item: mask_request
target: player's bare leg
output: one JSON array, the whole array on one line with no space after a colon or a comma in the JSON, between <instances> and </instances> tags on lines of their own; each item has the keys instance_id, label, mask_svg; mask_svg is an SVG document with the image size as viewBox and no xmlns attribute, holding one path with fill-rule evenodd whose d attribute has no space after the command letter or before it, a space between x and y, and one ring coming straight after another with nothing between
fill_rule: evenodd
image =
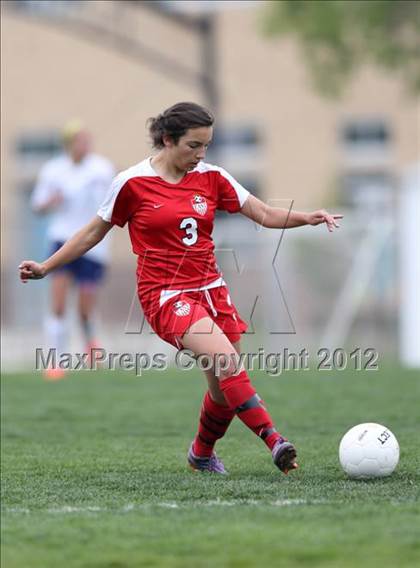
<instances>
[{"instance_id":1,"label":"player's bare leg","mask_svg":"<svg viewBox=\"0 0 420 568\"><path fill-rule=\"evenodd\" d=\"M65 313L68 293L72 283L72 279L70 275L66 272L59 272L51 275L51 305L52 313L57 317L64 317Z\"/></svg>"},{"instance_id":2,"label":"player's bare leg","mask_svg":"<svg viewBox=\"0 0 420 568\"><path fill-rule=\"evenodd\" d=\"M51 287L50 291L51 297L51 314L45 322L47 347L48 349L52 348L56 349L57 358L66 350L66 340L67 332L65 319L66 305L68 293L72 282L69 274L65 272L59 272L51 275ZM44 377L48 380L57 380L62 378L66 375L64 370L57 367L55 368L49 368L44 371Z\"/></svg>"},{"instance_id":3,"label":"player's bare leg","mask_svg":"<svg viewBox=\"0 0 420 568\"><path fill-rule=\"evenodd\" d=\"M182 339L183 346L191 350L197 355L207 355L213 362L220 361L221 367L218 376L220 390L224 397L230 410L236 413L239 418L257 435L261 438L271 451L275 465L285 473L297 467L296 460L296 451L293 445L278 433L263 402L252 386L245 370L240 367L238 355L236 349L211 318L203 318L192 325Z\"/></svg>"},{"instance_id":4,"label":"player's bare leg","mask_svg":"<svg viewBox=\"0 0 420 568\"><path fill-rule=\"evenodd\" d=\"M91 283L80 284L79 290L78 303L78 311L83 334L85 343L85 352L88 353L88 363L91 364L93 353L92 355L92 350L100 347L95 335L95 328L93 318L94 311L96 306L98 294L98 285Z\"/></svg>"}]
</instances>

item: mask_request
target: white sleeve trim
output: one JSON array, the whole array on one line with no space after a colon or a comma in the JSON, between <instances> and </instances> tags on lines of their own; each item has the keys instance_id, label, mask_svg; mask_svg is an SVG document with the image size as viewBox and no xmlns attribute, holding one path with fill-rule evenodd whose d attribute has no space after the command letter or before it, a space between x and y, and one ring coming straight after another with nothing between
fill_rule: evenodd
<instances>
[{"instance_id":1,"label":"white sleeve trim","mask_svg":"<svg viewBox=\"0 0 420 568\"><path fill-rule=\"evenodd\" d=\"M246 189L231 175L227 171L221 167L206 163L201 162L197 167L198 171L203 173L207 171L217 171L226 179L227 179L234 189L237 195L237 196L241 209L251 193Z\"/></svg>"},{"instance_id":2,"label":"white sleeve trim","mask_svg":"<svg viewBox=\"0 0 420 568\"><path fill-rule=\"evenodd\" d=\"M125 184L131 176L125 176L124 173L126 172L122 172L122 173L116 176L112 182L107 194L102 204L97 213L97 215L107 222L111 222L112 215L115 202L118 195L120 191Z\"/></svg>"},{"instance_id":3,"label":"white sleeve trim","mask_svg":"<svg viewBox=\"0 0 420 568\"><path fill-rule=\"evenodd\" d=\"M97 213L104 221L111 222L114 205L118 195L124 185L132 178L148 175L147 176L155 175L150 167L149 158L119 173L113 180L106 196L102 204Z\"/></svg>"}]
</instances>

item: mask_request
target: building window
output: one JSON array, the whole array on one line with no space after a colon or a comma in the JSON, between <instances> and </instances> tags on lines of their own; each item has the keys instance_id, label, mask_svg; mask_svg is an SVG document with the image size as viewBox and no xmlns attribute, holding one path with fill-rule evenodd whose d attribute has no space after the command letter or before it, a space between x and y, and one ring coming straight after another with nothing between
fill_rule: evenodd
<instances>
[{"instance_id":1,"label":"building window","mask_svg":"<svg viewBox=\"0 0 420 568\"><path fill-rule=\"evenodd\" d=\"M388 125L382 120L366 119L368 120L351 121L343 125L341 133L342 143L348 148L352 148L361 147L365 148L370 147L378 147L383 148L391 142L391 134Z\"/></svg>"},{"instance_id":2,"label":"building window","mask_svg":"<svg viewBox=\"0 0 420 568\"><path fill-rule=\"evenodd\" d=\"M341 180L340 201L345 205L350 207L354 206L358 207L371 208L377 211L381 208L388 208L393 206L393 191L395 181L393 175L388 172L381 171L373 172L347 172L343 174Z\"/></svg>"},{"instance_id":3,"label":"building window","mask_svg":"<svg viewBox=\"0 0 420 568\"><path fill-rule=\"evenodd\" d=\"M214 163L224 168L242 184L247 189L257 196L260 192L260 186L259 181L262 175L263 161L261 137L256 127L252 125L233 125L228 127L220 126L215 129L214 137L207 154L206 161L210 163Z\"/></svg>"},{"instance_id":4,"label":"building window","mask_svg":"<svg viewBox=\"0 0 420 568\"><path fill-rule=\"evenodd\" d=\"M45 131L22 133L17 139L15 145L16 171L18 179L19 185L27 186L35 183L36 178L42 165L49 159L62 151L62 147L60 134L58 130L49 130Z\"/></svg>"},{"instance_id":5,"label":"building window","mask_svg":"<svg viewBox=\"0 0 420 568\"><path fill-rule=\"evenodd\" d=\"M47 252L46 228L48 221L48 216L36 216L31 209L30 202L30 197L36 183L37 177L41 168L45 162L62 151L61 137L58 129L52 130L23 132L19 135L14 144L15 152L15 158L14 162L16 186L19 203L19 213L22 225L25 229L26 234L25 245L25 256L30 256L34 258L43 258Z\"/></svg>"},{"instance_id":6,"label":"building window","mask_svg":"<svg viewBox=\"0 0 420 568\"><path fill-rule=\"evenodd\" d=\"M340 201L347 206L381 208L388 208L392 206L394 185L394 177L392 169L393 138L391 128L385 119L374 117L359 117L344 121L340 126L338 132L341 165L339 177L339 189Z\"/></svg>"},{"instance_id":7,"label":"building window","mask_svg":"<svg viewBox=\"0 0 420 568\"><path fill-rule=\"evenodd\" d=\"M41 133L37 134L27 134L23 135L17 140L16 147L17 154L21 157L36 156L42 159L48 158L61 149L61 142L58 133L54 131L54 132Z\"/></svg>"}]
</instances>

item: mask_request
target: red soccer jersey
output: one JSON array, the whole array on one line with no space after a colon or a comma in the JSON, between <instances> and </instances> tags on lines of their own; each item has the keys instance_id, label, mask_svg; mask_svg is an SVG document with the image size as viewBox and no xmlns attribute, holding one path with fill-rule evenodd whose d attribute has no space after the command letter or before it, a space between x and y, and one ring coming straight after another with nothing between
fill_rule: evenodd
<instances>
[{"instance_id":1,"label":"red soccer jersey","mask_svg":"<svg viewBox=\"0 0 420 568\"><path fill-rule=\"evenodd\" d=\"M216 263L212 233L216 208L234 213L239 211L250 193L222 168L201 162L194 170L187 172L180 182L175 184L164 181L153 169L149 158L117 175L98 214L102 219L122 227L128 222L133 251L138 257L138 282L140 299L145 300L145 295L154 292L160 295L160 305L179 291L203 289L224 284Z\"/></svg>"}]
</instances>

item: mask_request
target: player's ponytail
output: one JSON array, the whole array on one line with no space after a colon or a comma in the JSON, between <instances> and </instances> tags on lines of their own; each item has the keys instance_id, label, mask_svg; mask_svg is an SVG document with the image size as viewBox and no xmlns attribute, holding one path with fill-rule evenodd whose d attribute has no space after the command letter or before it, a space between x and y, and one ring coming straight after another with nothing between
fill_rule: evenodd
<instances>
[{"instance_id":1,"label":"player's ponytail","mask_svg":"<svg viewBox=\"0 0 420 568\"><path fill-rule=\"evenodd\" d=\"M153 148L161 148L164 146L163 137L167 135L177 144L179 138L183 136L188 129L213 126L214 118L210 111L203 107L195 103L189 102L181 102L172 106L156 117L148 118L149 133L152 141Z\"/></svg>"}]
</instances>

